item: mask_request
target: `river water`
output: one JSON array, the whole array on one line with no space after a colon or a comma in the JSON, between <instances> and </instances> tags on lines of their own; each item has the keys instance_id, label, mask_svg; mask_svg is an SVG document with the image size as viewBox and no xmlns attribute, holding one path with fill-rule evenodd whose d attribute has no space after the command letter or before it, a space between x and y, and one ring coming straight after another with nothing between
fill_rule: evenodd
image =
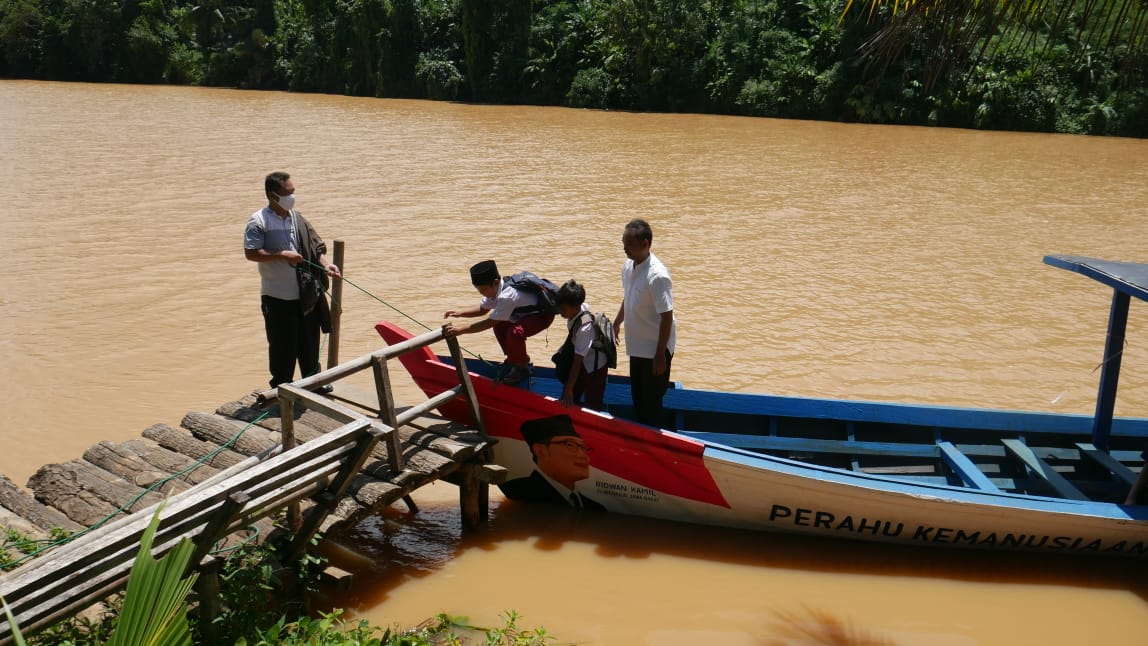
<instances>
[{"instance_id":1,"label":"river water","mask_svg":"<svg viewBox=\"0 0 1148 646\"><path fill-rule=\"evenodd\" d=\"M210 89L1 81L0 91L0 338L0 471L22 485L41 464L76 458L98 440L127 440L157 421L176 425L187 410L207 410L267 385L256 268L241 254L242 225L263 202L262 177L272 169L292 172L300 206L324 237L348 245L341 357L359 356L380 347L370 325L381 318L434 326L445 309L476 303L466 267L494 257L505 272L527 268L558 282L574 276L586 285L591 308L613 314L620 298L621 230L626 220L642 216L655 227L654 250L673 272L679 333L673 376L691 386L748 392L1092 413L1110 297L1108 289L1040 262L1049 253L1144 261L1148 227L1148 141L684 115L659 115L406 101ZM495 500L490 530L463 536L453 486L442 484L418 493L419 515L388 512L355 528L339 561L361 572L343 603L377 624L410 626L443 611L493 626L508 609L566 641L584 644L849 644L1144 643L1148 630L1148 571L1136 562L918 550L757 534L606 516L587 518ZM1146 305L1133 302L1116 414L1148 416ZM553 332L530 343L536 363L545 361L563 339ZM474 354L498 355L492 337L463 337ZM402 403L418 402L417 390L402 376L395 393Z\"/></svg>"}]
</instances>

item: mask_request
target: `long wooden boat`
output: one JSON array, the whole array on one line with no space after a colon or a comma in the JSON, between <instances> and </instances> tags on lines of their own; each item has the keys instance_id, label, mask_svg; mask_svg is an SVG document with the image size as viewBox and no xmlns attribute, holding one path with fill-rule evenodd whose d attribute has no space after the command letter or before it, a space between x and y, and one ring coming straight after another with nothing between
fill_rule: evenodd
<instances>
[{"instance_id":1,"label":"long wooden boat","mask_svg":"<svg viewBox=\"0 0 1148 646\"><path fill-rule=\"evenodd\" d=\"M1148 265L1068 256L1048 256L1044 262L1086 275L1115 289L1096 414L1092 416L805 398L695 390L676 385L665 395L665 429L632 422L627 378L612 375L606 393L608 413L560 405L560 387L551 370L537 368L528 389L499 385L489 378L494 366L467 361L488 434L498 437L494 459L509 470L506 495L676 521L918 545L1145 557L1148 553L1148 506L1122 504L1144 465L1143 451L1148 448L1148 419L1112 418L1130 296L1148 300ZM458 384L452 363L424 348L401 358L419 388L431 397ZM375 327L389 345L412 336L396 325L382 321ZM565 474L542 478L544 448L552 464L566 450ZM471 424L465 404L459 400L440 409L447 418ZM574 429L555 438L531 432L547 424L568 424ZM538 486L547 484L562 497L539 496Z\"/></svg>"}]
</instances>

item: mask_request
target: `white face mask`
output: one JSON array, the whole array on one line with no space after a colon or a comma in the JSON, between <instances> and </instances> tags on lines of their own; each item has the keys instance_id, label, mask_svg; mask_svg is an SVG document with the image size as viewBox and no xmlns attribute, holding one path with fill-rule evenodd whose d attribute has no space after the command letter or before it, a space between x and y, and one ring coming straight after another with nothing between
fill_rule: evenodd
<instances>
[{"instance_id":1,"label":"white face mask","mask_svg":"<svg viewBox=\"0 0 1148 646\"><path fill-rule=\"evenodd\" d=\"M294 209L296 198L295 194L285 195L276 195L275 196L278 205L285 210L290 211Z\"/></svg>"}]
</instances>

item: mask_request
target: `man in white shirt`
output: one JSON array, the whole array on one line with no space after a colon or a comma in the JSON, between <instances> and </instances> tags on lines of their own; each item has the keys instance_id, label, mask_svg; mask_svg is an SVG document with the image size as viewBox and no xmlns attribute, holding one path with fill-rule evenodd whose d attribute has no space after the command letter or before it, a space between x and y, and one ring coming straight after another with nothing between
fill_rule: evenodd
<instances>
[{"instance_id":1,"label":"man in white shirt","mask_svg":"<svg viewBox=\"0 0 1148 646\"><path fill-rule=\"evenodd\" d=\"M671 364L675 348L676 336L671 277L669 271L651 251L653 234L650 225L642 219L635 219L626 225L622 238L623 248L628 259L622 269L623 300L614 322L615 337L619 335L624 322L626 331L625 346L630 362L631 394L637 420L651 426L662 426L662 400L669 383Z\"/></svg>"}]
</instances>

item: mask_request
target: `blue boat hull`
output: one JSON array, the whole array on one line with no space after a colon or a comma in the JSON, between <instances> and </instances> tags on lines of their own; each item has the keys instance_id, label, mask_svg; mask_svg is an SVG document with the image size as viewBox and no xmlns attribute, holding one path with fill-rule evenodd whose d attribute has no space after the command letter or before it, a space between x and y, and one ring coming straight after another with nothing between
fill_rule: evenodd
<instances>
[{"instance_id":1,"label":"blue boat hull","mask_svg":"<svg viewBox=\"0 0 1148 646\"><path fill-rule=\"evenodd\" d=\"M493 455L509 472L507 497L581 506L613 512L696 523L918 545L1116 555L1142 557L1148 554L1148 508L1120 505L1148 447L1148 419L1114 419L1108 452L1090 446L1091 418L1084 416L771 396L673 388L666 396L666 429L651 428L626 419L630 412L627 378L612 375L606 398L609 413L561 406L559 385L550 369L538 368L527 389L498 385L489 378L495 366L472 361L468 364L488 434L499 438ZM543 458L562 449L526 439L524 424L567 416L577 438L570 468L579 472L574 483L541 477ZM458 383L453 365L427 351L401 358L417 384L431 397ZM388 322L376 327L391 345L411 336ZM443 415L463 423L472 423L464 405L443 407ZM546 481L562 496L542 498L533 493ZM1110 470L1099 460L1117 462Z\"/></svg>"}]
</instances>

